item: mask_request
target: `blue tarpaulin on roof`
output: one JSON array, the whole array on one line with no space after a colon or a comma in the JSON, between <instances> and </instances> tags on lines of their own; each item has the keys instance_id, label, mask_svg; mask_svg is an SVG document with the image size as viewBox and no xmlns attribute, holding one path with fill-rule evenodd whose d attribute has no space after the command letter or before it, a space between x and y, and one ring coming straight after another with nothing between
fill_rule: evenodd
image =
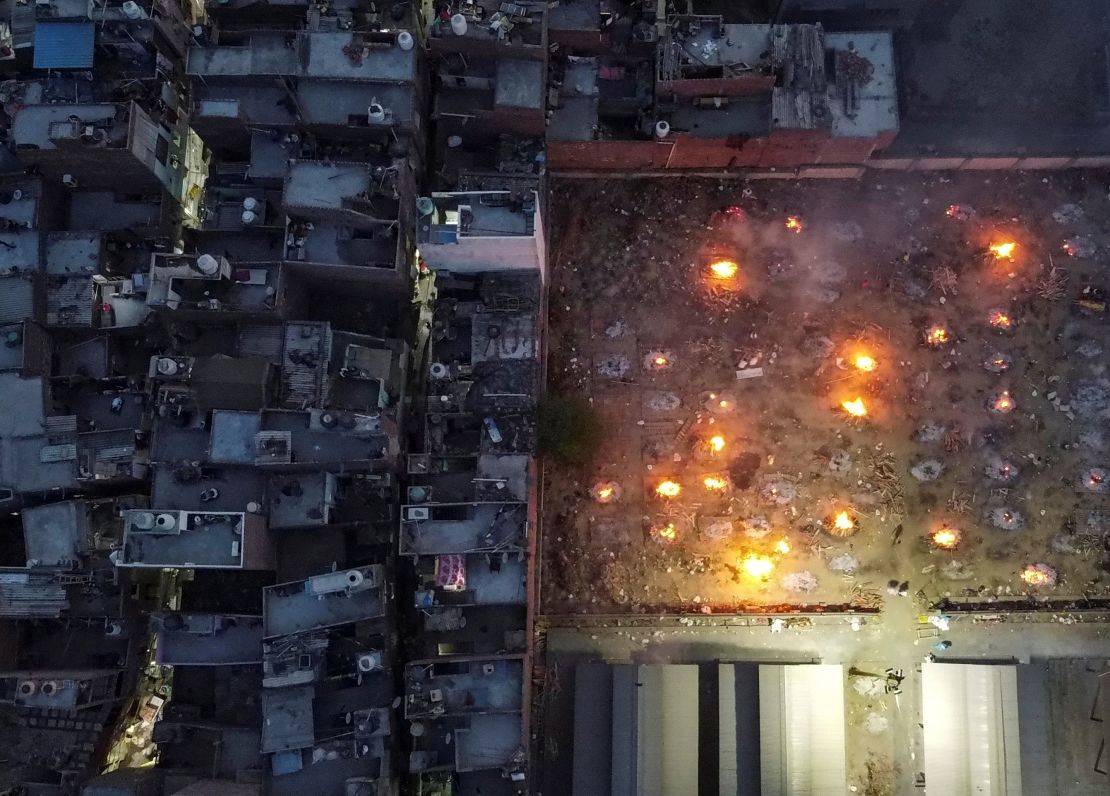
<instances>
[{"instance_id":1,"label":"blue tarpaulin on roof","mask_svg":"<svg viewBox=\"0 0 1110 796\"><path fill-rule=\"evenodd\" d=\"M33 44L34 48L33 67L45 69L87 69L92 67L94 56L94 22L40 22L35 25Z\"/></svg>"}]
</instances>

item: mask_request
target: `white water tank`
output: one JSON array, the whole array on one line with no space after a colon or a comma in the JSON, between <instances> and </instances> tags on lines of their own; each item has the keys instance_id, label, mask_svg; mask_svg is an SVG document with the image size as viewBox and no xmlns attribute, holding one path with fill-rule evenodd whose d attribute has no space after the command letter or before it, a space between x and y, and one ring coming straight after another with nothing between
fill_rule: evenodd
<instances>
[{"instance_id":1,"label":"white water tank","mask_svg":"<svg viewBox=\"0 0 1110 796\"><path fill-rule=\"evenodd\" d=\"M377 651L360 654L357 659L357 667L360 672L367 673L375 671L382 668L382 658L381 653Z\"/></svg>"},{"instance_id":2,"label":"white water tank","mask_svg":"<svg viewBox=\"0 0 1110 796\"><path fill-rule=\"evenodd\" d=\"M258 209L259 204L258 200L252 197L246 197L243 201L242 206L244 210L255 211Z\"/></svg>"},{"instance_id":3,"label":"white water tank","mask_svg":"<svg viewBox=\"0 0 1110 796\"><path fill-rule=\"evenodd\" d=\"M450 374L450 370L446 364L439 362L431 363L430 370L430 374L431 378L439 380L447 378Z\"/></svg>"},{"instance_id":4,"label":"white water tank","mask_svg":"<svg viewBox=\"0 0 1110 796\"><path fill-rule=\"evenodd\" d=\"M660 120L655 123L654 131L656 138L661 139L666 138L670 131L670 126L668 122L664 120Z\"/></svg>"},{"instance_id":5,"label":"white water tank","mask_svg":"<svg viewBox=\"0 0 1110 796\"><path fill-rule=\"evenodd\" d=\"M404 51L409 51L413 49L414 43L413 35L407 31L399 31L397 38L397 45Z\"/></svg>"},{"instance_id":6,"label":"white water tank","mask_svg":"<svg viewBox=\"0 0 1110 796\"><path fill-rule=\"evenodd\" d=\"M452 32L456 35L466 35L468 28L466 17L460 13L456 13L451 18L451 26Z\"/></svg>"},{"instance_id":7,"label":"white water tank","mask_svg":"<svg viewBox=\"0 0 1110 796\"><path fill-rule=\"evenodd\" d=\"M158 513L155 519L154 528L160 531L171 531L175 529L177 525L177 519L172 513Z\"/></svg>"},{"instance_id":8,"label":"white water tank","mask_svg":"<svg viewBox=\"0 0 1110 796\"><path fill-rule=\"evenodd\" d=\"M376 97L373 97L367 111L368 120L372 123L385 123L387 116L387 112L383 105L378 102Z\"/></svg>"},{"instance_id":9,"label":"white water tank","mask_svg":"<svg viewBox=\"0 0 1110 796\"><path fill-rule=\"evenodd\" d=\"M201 273L207 276L214 276L220 271L220 263L217 258L209 254L201 254L196 261L196 267Z\"/></svg>"},{"instance_id":10,"label":"white water tank","mask_svg":"<svg viewBox=\"0 0 1110 796\"><path fill-rule=\"evenodd\" d=\"M249 501L246 506L246 510L248 513L257 514L261 513L262 507L260 503L256 501Z\"/></svg>"},{"instance_id":11,"label":"white water tank","mask_svg":"<svg viewBox=\"0 0 1110 796\"><path fill-rule=\"evenodd\" d=\"M136 512L131 515L131 524L134 529L139 530L150 530L154 528L156 518L154 512Z\"/></svg>"},{"instance_id":12,"label":"white water tank","mask_svg":"<svg viewBox=\"0 0 1110 796\"><path fill-rule=\"evenodd\" d=\"M145 19L147 15L143 8L138 5L134 0L127 0L122 5L123 14L130 20L136 20Z\"/></svg>"},{"instance_id":13,"label":"white water tank","mask_svg":"<svg viewBox=\"0 0 1110 796\"><path fill-rule=\"evenodd\" d=\"M306 586L306 591L312 594L319 595L331 594L358 588L365 581L362 572L355 570L348 570L329 573L310 578Z\"/></svg>"},{"instance_id":14,"label":"white water tank","mask_svg":"<svg viewBox=\"0 0 1110 796\"><path fill-rule=\"evenodd\" d=\"M156 367L158 375L167 376L172 376L177 374L179 370L179 366L176 360L170 357L160 357L157 361Z\"/></svg>"},{"instance_id":15,"label":"white water tank","mask_svg":"<svg viewBox=\"0 0 1110 796\"><path fill-rule=\"evenodd\" d=\"M252 210L247 209L242 212L241 217L241 221L244 226L249 226L254 224L257 220L257 214Z\"/></svg>"}]
</instances>

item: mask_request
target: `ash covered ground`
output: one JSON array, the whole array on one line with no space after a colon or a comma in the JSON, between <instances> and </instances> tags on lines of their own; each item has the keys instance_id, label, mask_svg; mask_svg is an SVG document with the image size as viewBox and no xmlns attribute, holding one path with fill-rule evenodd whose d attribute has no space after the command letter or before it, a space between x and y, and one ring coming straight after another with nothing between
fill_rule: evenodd
<instances>
[{"instance_id":1,"label":"ash covered ground","mask_svg":"<svg viewBox=\"0 0 1110 796\"><path fill-rule=\"evenodd\" d=\"M780 606L877 607L893 580L924 602L982 603L1108 597L1107 544L1110 534L1110 389L1106 261L1110 239L1108 177L1100 173L872 175L860 181L559 181L551 204L556 210L550 290L548 392L588 396L607 428L601 451L587 468L570 468L547 461L544 484L544 609L547 613L770 610ZM1012 257L998 256L989 246L1014 242ZM848 413L863 404L865 418Z\"/></svg>"}]
</instances>

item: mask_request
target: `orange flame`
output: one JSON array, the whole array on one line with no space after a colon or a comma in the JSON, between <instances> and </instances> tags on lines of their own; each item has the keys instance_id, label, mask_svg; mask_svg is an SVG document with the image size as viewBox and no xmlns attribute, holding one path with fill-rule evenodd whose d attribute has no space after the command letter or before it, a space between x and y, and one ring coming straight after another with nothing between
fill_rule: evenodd
<instances>
[{"instance_id":1,"label":"orange flame","mask_svg":"<svg viewBox=\"0 0 1110 796\"><path fill-rule=\"evenodd\" d=\"M857 369L864 372L871 372L875 370L877 364L874 358L866 354L862 354L855 357L854 364Z\"/></svg>"},{"instance_id":2,"label":"orange flame","mask_svg":"<svg viewBox=\"0 0 1110 796\"><path fill-rule=\"evenodd\" d=\"M677 529L673 522L659 527L655 531L656 534L661 540L670 542L676 540L677 536Z\"/></svg>"},{"instance_id":3,"label":"orange flame","mask_svg":"<svg viewBox=\"0 0 1110 796\"><path fill-rule=\"evenodd\" d=\"M1003 413L1007 413L1013 410L1015 405L1013 400L1008 391L1002 391L995 399L993 403L993 408L997 411Z\"/></svg>"},{"instance_id":4,"label":"orange flame","mask_svg":"<svg viewBox=\"0 0 1110 796\"><path fill-rule=\"evenodd\" d=\"M609 486L602 486L597 491L597 498L601 501L607 501L613 497L615 491L613 487Z\"/></svg>"},{"instance_id":5,"label":"orange flame","mask_svg":"<svg viewBox=\"0 0 1110 796\"><path fill-rule=\"evenodd\" d=\"M1029 565L1024 568L1020 576L1023 581L1029 585L1034 586L1043 586L1051 584L1051 578L1048 573L1033 565Z\"/></svg>"},{"instance_id":6,"label":"orange flame","mask_svg":"<svg viewBox=\"0 0 1110 796\"><path fill-rule=\"evenodd\" d=\"M703 482L704 487L710 491L721 491L726 489L728 485L727 479L719 476L709 475L704 477Z\"/></svg>"},{"instance_id":7,"label":"orange flame","mask_svg":"<svg viewBox=\"0 0 1110 796\"><path fill-rule=\"evenodd\" d=\"M1013 256L1016 249L1017 243L1010 241L990 244L989 249L995 258L1001 260L1013 260Z\"/></svg>"},{"instance_id":8,"label":"orange flame","mask_svg":"<svg viewBox=\"0 0 1110 796\"><path fill-rule=\"evenodd\" d=\"M746 574L754 578L764 578L770 575L773 571L775 567L774 561L766 556L754 554L750 554L741 562L741 566Z\"/></svg>"},{"instance_id":9,"label":"orange flame","mask_svg":"<svg viewBox=\"0 0 1110 796\"><path fill-rule=\"evenodd\" d=\"M724 280L734 278L737 274L739 270L738 264L733 260L722 259L710 263L709 268L711 275L715 278Z\"/></svg>"},{"instance_id":10,"label":"orange flame","mask_svg":"<svg viewBox=\"0 0 1110 796\"><path fill-rule=\"evenodd\" d=\"M672 498L676 497L681 493L682 489L681 485L672 480L665 480L658 484L655 489L656 494L660 497L667 498Z\"/></svg>"},{"instance_id":11,"label":"orange flame","mask_svg":"<svg viewBox=\"0 0 1110 796\"><path fill-rule=\"evenodd\" d=\"M1077 251L1076 246L1069 241L1065 241L1061 247L1064 252L1069 256L1075 256Z\"/></svg>"},{"instance_id":12,"label":"orange flame","mask_svg":"<svg viewBox=\"0 0 1110 796\"><path fill-rule=\"evenodd\" d=\"M941 346L948 342L949 338L949 333L947 329L942 326L933 326L926 331L925 338L927 344L933 346Z\"/></svg>"},{"instance_id":13,"label":"orange flame","mask_svg":"<svg viewBox=\"0 0 1110 796\"><path fill-rule=\"evenodd\" d=\"M788 216L785 222L786 229L800 234L804 228L804 225L800 218L796 216Z\"/></svg>"},{"instance_id":14,"label":"orange flame","mask_svg":"<svg viewBox=\"0 0 1110 796\"><path fill-rule=\"evenodd\" d=\"M991 313L989 321L991 325L997 328L1007 329L1012 326L1012 320L1010 316L1001 311L995 311Z\"/></svg>"},{"instance_id":15,"label":"orange flame","mask_svg":"<svg viewBox=\"0 0 1110 796\"><path fill-rule=\"evenodd\" d=\"M855 526L855 522L847 511L841 511L834 516L833 525L836 529L843 530L852 530Z\"/></svg>"},{"instance_id":16,"label":"orange flame","mask_svg":"<svg viewBox=\"0 0 1110 796\"><path fill-rule=\"evenodd\" d=\"M720 453L726 446L726 439L721 435L716 435L708 439L707 444L709 450L715 453Z\"/></svg>"},{"instance_id":17,"label":"orange flame","mask_svg":"<svg viewBox=\"0 0 1110 796\"><path fill-rule=\"evenodd\" d=\"M955 529L947 527L941 527L932 534L932 541L935 546L944 549L952 549L956 547L960 540L961 535L959 531Z\"/></svg>"},{"instance_id":18,"label":"orange flame","mask_svg":"<svg viewBox=\"0 0 1110 796\"><path fill-rule=\"evenodd\" d=\"M791 547L789 543L786 539L780 539L775 545L774 550L778 553L783 555L787 554L791 551Z\"/></svg>"},{"instance_id":19,"label":"orange flame","mask_svg":"<svg viewBox=\"0 0 1110 796\"><path fill-rule=\"evenodd\" d=\"M652 361L653 365L660 368L664 367L668 365L669 361L665 356L659 355L654 357Z\"/></svg>"},{"instance_id":20,"label":"orange flame","mask_svg":"<svg viewBox=\"0 0 1110 796\"><path fill-rule=\"evenodd\" d=\"M867 415L868 411L862 398L858 397L853 400L842 402L841 406L851 417L863 417Z\"/></svg>"}]
</instances>

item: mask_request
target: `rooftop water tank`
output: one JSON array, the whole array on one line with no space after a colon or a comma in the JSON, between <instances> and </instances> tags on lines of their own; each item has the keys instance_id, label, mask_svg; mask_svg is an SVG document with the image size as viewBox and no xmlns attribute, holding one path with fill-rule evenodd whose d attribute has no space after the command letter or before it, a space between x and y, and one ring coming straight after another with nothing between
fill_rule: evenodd
<instances>
[{"instance_id":1,"label":"rooftop water tank","mask_svg":"<svg viewBox=\"0 0 1110 796\"><path fill-rule=\"evenodd\" d=\"M130 20L136 20L145 19L147 15L143 8L138 5L134 0L127 0L122 5L123 14Z\"/></svg>"},{"instance_id":2,"label":"rooftop water tank","mask_svg":"<svg viewBox=\"0 0 1110 796\"><path fill-rule=\"evenodd\" d=\"M215 257L208 254L201 254L196 261L196 267L201 273L207 276L214 276L220 271L220 261Z\"/></svg>"},{"instance_id":3,"label":"rooftop water tank","mask_svg":"<svg viewBox=\"0 0 1110 796\"><path fill-rule=\"evenodd\" d=\"M131 523L132 527L138 530L149 530L153 528L155 524L155 514L152 512L137 512L131 515Z\"/></svg>"}]
</instances>

